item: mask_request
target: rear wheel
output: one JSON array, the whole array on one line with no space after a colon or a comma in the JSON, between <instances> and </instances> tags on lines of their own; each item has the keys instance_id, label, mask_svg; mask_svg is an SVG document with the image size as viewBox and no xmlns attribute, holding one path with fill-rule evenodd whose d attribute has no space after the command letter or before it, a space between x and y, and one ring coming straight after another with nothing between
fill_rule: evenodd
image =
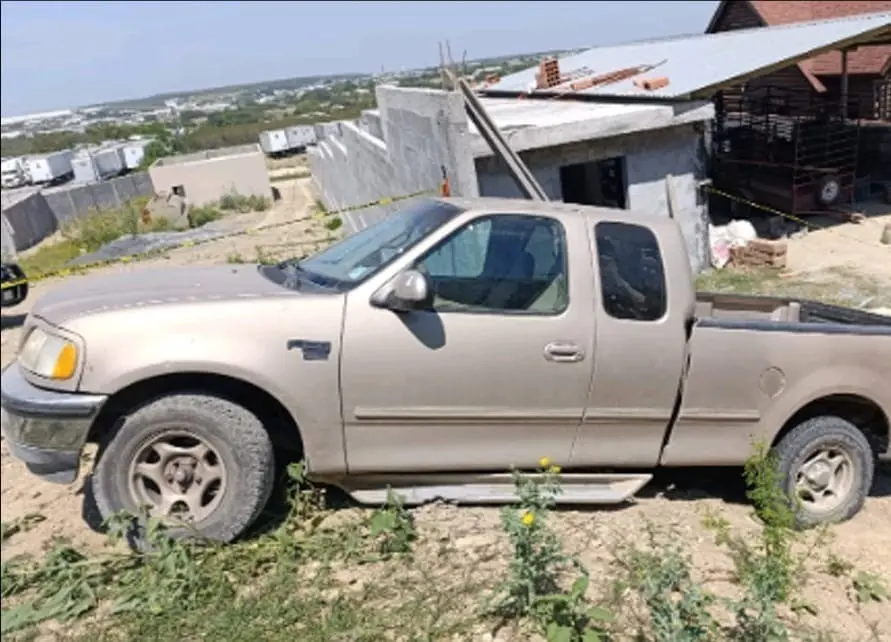
<instances>
[{"instance_id":1,"label":"rear wheel","mask_svg":"<svg viewBox=\"0 0 891 642\"><path fill-rule=\"evenodd\" d=\"M146 404L127 417L119 428L103 443L91 480L93 494L102 517L106 518L121 511L137 514L144 510L166 522L173 537L197 536L223 542L231 541L244 532L264 509L273 487L275 471L274 450L268 435L259 419L243 407L224 399L204 394L171 394Z\"/></svg>"},{"instance_id":2,"label":"rear wheel","mask_svg":"<svg viewBox=\"0 0 891 642\"><path fill-rule=\"evenodd\" d=\"M797 503L796 523L799 527L805 528L824 523L834 523L848 520L860 511L872 486L875 464L874 454L866 437L858 427L846 420L832 416L823 416L810 419L798 425L782 438L774 449L785 492Z\"/></svg>"}]
</instances>

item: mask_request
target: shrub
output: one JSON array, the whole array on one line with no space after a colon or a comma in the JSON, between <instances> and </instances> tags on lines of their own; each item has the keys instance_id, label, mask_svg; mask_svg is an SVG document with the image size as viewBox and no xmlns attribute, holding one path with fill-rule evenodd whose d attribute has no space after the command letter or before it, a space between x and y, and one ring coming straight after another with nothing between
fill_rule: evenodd
<instances>
[{"instance_id":1,"label":"shrub","mask_svg":"<svg viewBox=\"0 0 891 642\"><path fill-rule=\"evenodd\" d=\"M239 194L235 191L231 191L220 198L218 205L220 210L242 213L255 212L253 211L262 212L268 210L270 206L270 199L264 196L250 195L247 196Z\"/></svg>"},{"instance_id":2,"label":"shrub","mask_svg":"<svg viewBox=\"0 0 891 642\"><path fill-rule=\"evenodd\" d=\"M223 217L225 214L212 204L190 207L188 213L189 225L193 228L200 227Z\"/></svg>"},{"instance_id":3,"label":"shrub","mask_svg":"<svg viewBox=\"0 0 891 642\"><path fill-rule=\"evenodd\" d=\"M137 234L143 230L142 213L147 201L144 197L125 202L121 207L102 211L94 210L85 216L73 220L63 225L61 231L63 238L77 245L83 253L95 251L102 246L123 236Z\"/></svg>"}]
</instances>

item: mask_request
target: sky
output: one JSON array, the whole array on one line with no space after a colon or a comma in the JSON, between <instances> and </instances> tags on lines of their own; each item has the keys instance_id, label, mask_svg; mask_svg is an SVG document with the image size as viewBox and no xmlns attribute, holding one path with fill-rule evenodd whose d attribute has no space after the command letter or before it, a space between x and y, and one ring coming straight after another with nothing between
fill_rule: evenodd
<instances>
[{"instance_id":1,"label":"sky","mask_svg":"<svg viewBox=\"0 0 891 642\"><path fill-rule=\"evenodd\" d=\"M438 64L438 42L448 38L456 59L466 50L468 59L517 53L612 44L663 36L703 32L718 2L708 0L633 2L602 1L402 2L219 1L211 2L109 0L105 2L23 1L4 0L0 6L0 112L7 117L164 93L299 76L418 68Z\"/></svg>"}]
</instances>

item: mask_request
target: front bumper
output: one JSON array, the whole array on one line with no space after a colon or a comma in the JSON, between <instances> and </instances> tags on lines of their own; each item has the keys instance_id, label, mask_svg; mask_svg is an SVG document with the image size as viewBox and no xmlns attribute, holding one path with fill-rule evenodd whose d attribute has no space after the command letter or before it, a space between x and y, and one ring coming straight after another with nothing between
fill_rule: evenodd
<instances>
[{"instance_id":1,"label":"front bumper","mask_svg":"<svg viewBox=\"0 0 891 642\"><path fill-rule=\"evenodd\" d=\"M13 363L3 371L0 381L0 428L11 454L25 463L30 472L48 481L63 484L70 484L77 478L82 450L93 422L108 396L52 391L36 387L25 379L18 364Z\"/></svg>"}]
</instances>

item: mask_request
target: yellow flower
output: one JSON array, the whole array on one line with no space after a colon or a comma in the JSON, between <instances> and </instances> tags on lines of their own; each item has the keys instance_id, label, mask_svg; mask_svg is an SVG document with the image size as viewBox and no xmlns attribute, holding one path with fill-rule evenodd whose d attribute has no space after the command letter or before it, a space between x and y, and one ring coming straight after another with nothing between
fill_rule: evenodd
<instances>
[{"instance_id":1,"label":"yellow flower","mask_svg":"<svg viewBox=\"0 0 891 642\"><path fill-rule=\"evenodd\" d=\"M524 526L530 527L535 521L535 514L527 510L523 515L521 519Z\"/></svg>"},{"instance_id":2,"label":"yellow flower","mask_svg":"<svg viewBox=\"0 0 891 642\"><path fill-rule=\"evenodd\" d=\"M561 470L561 467L556 465L554 465L549 468L550 473L551 473L555 475L560 474Z\"/></svg>"},{"instance_id":3,"label":"yellow flower","mask_svg":"<svg viewBox=\"0 0 891 642\"><path fill-rule=\"evenodd\" d=\"M551 465L551 461L549 457L542 457L539 461L539 466L542 468L547 468Z\"/></svg>"}]
</instances>

